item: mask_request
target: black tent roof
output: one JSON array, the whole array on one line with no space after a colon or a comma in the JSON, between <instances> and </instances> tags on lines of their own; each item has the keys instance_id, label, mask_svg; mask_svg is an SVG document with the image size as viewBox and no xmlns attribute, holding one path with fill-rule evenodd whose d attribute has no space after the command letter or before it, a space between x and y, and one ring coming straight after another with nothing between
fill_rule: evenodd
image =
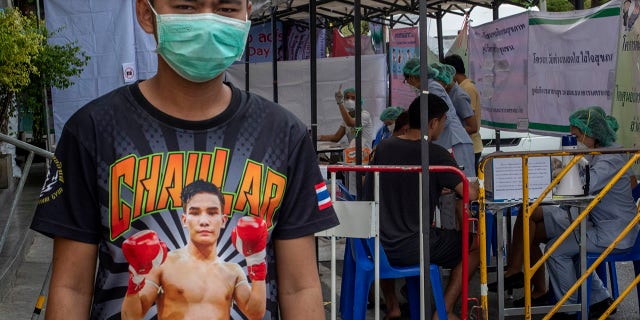
<instances>
[{"instance_id":1,"label":"black tent roof","mask_svg":"<svg viewBox=\"0 0 640 320\"><path fill-rule=\"evenodd\" d=\"M417 24L417 18L413 16L419 13L419 0L360 0L361 14L361 20L380 23L393 26L397 23ZM278 21L294 21L301 22L308 21L310 0L257 0L253 2L254 9L251 18L255 22L260 22L272 19L271 15L275 14ZM530 3L525 0L521 2L512 1L470 0L427 0L427 17L434 18L442 17L446 13L462 15L476 7L495 8L503 4L509 4L524 7L529 7L537 4L538 0L534 0ZM316 14L318 18L318 27L325 28L343 25L353 21L355 0L316 0Z\"/></svg>"}]
</instances>

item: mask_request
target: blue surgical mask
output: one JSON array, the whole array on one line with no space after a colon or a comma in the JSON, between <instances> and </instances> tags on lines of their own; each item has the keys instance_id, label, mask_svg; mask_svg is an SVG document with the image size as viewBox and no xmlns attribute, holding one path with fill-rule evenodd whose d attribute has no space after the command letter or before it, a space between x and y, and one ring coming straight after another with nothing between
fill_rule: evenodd
<instances>
[{"instance_id":1,"label":"blue surgical mask","mask_svg":"<svg viewBox=\"0 0 640 320\"><path fill-rule=\"evenodd\" d=\"M242 56L251 24L251 20L244 21L211 13L189 14L158 14L150 4L151 9L156 16L158 39L157 51L174 71L187 80L194 82L203 82L208 81L216 77Z\"/></svg>"}]
</instances>

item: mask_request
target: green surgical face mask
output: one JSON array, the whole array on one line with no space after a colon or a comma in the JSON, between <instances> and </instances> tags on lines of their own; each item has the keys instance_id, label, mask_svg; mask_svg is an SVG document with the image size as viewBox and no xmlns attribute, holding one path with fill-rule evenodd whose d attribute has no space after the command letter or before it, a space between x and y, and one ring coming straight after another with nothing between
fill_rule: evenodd
<instances>
[{"instance_id":1,"label":"green surgical face mask","mask_svg":"<svg viewBox=\"0 0 640 320\"><path fill-rule=\"evenodd\" d=\"M150 4L152 10L156 16L158 39L157 51L174 71L187 80L194 82L204 82L215 78L242 56L251 24L251 20L244 21L211 13L191 14L158 14Z\"/></svg>"}]
</instances>

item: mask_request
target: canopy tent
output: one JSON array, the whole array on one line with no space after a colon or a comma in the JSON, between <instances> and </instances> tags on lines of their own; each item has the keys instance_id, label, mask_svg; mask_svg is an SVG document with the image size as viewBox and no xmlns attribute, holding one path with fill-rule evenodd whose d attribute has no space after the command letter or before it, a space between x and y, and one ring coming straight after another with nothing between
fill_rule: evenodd
<instances>
[{"instance_id":1,"label":"canopy tent","mask_svg":"<svg viewBox=\"0 0 640 320\"><path fill-rule=\"evenodd\" d=\"M48 28L53 31L67 25L52 41L59 44L75 41L93 58L75 85L63 91L53 90L54 115L56 131L59 133L69 116L87 102L126 83L152 76L155 72L154 38L140 30L135 18L135 1L131 0L127 4L98 0L69 1L65 0L47 0L45 4ZM420 39L427 39L426 17L434 18L437 22L438 38L442 38L442 17L446 14L464 15L477 6L493 9L494 18L498 18L498 8L502 3L528 7L538 3L517 3L510 1L451 1L429 0L424 1L384 0L311 0L259 1L253 2L252 22L259 23L271 19L274 30L278 21L290 21L309 25L311 39L315 39L316 29L342 25L352 22L358 26L362 20L393 26L397 24L420 25ZM309 65L310 81L310 102L313 137L317 135L317 85L316 42L311 40L311 57ZM423 139L423 158L422 188L425 192L422 207L423 215L429 214L428 197L429 179L427 141ZM355 81L357 108L360 108L362 64L360 42L355 41ZM425 265L425 275L428 271L429 257L429 218L423 218L423 249ZM278 84L277 55L273 55L273 100L278 102ZM421 99L423 134L426 138L427 99ZM427 63L427 41L420 41L420 58ZM430 296L426 295L424 300L425 310L431 310ZM423 79L427 79L426 63L422 63L421 75ZM427 276L423 284L426 293L430 290L429 280ZM426 81L422 81L422 96L426 94ZM355 28L355 38L360 38L360 28ZM361 126L361 119L357 111L356 124ZM361 154L356 151L357 162L361 163ZM359 138L355 148L363 148ZM439 40L439 47L442 52L442 40ZM466 311L465 303L462 311ZM273 41L274 47L278 41Z\"/></svg>"},{"instance_id":2,"label":"canopy tent","mask_svg":"<svg viewBox=\"0 0 640 320\"><path fill-rule=\"evenodd\" d=\"M409 0L360 0L360 8L361 20L366 21L380 23L392 26L398 23L410 25L415 25L419 22L407 14L419 14L419 1ZM291 20L298 21L306 21L309 17L311 0L259 0L252 3L254 8L251 18L254 22L258 22L273 18L271 14L275 14L276 19L283 21ZM508 4L525 7L537 5L537 0L530 3L511 1L469 0L452 1L434 0L426 0L427 17L436 19L447 13L458 15L463 15L477 6L491 9L495 9L503 4ZM332 26L345 24L353 21L355 0L323 0L315 2L315 9L321 28L328 28Z\"/></svg>"}]
</instances>

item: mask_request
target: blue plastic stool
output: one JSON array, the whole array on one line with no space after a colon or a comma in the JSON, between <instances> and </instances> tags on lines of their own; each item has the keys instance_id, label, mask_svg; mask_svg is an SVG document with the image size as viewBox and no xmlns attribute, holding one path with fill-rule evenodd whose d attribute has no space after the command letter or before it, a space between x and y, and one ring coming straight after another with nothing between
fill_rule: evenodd
<instances>
[{"instance_id":1,"label":"blue plastic stool","mask_svg":"<svg viewBox=\"0 0 640 320\"><path fill-rule=\"evenodd\" d=\"M609 270L611 286L611 295L614 300L619 296L619 293L617 279L617 274L615 264L618 261L632 261L634 266L634 270L636 277L640 272L640 233L633 246L628 251L619 253L610 253L596 269L599 277L605 286L607 285L606 268L607 264L609 266ZM591 266L600 255L600 253L587 253L587 268ZM590 301L592 276L587 278L587 300ZM638 298L640 299L640 284L636 288Z\"/></svg>"},{"instance_id":2,"label":"blue plastic stool","mask_svg":"<svg viewBox=\"0 0 640 320\"><path fill-rule=\"evenodd\" d=\"M636 277L640 272L640 233L639 233L632 247L627 251L619 253L610 253L601 263L596 269L596 272L606 288L607 284L607 267L608 265L611 285L611 295L614 300L619 296L619 292L617 280L617 275L615 263L618 261L632 261L634 266L634 270ZM587 253L587 269L591 266L600 255L600 253ZM640 197L640 184L633 188L632 191L633 200L637 202ZM587 300L590 301L590 294L592 277L590 276L587 280ZM640 299L640 285L636 286L637 298Z\"/></svg>"},{"instance_id":3,"label":"blue plastic stool","mask_svg":"<svg viewBox=\"0 0 640 320\"><path fill-rule=\"evenodd\" d=\"M369 290L374 280L374 262L372 254L375 242L373 238L365 239L347 238L343 268L340 298L340 312L343 320L358 320L365 319ZM419 319L420 302L420 284L419 280L420 270L419 265L407 267L394 267L389 264L384 250L380 248L380 279L399 278L406 278L411 315L411 319ZM436 310L440 319L447 319L440 275L438 266L431 264L430 269L430 277Z\"/></svg>"}]
</instances>

